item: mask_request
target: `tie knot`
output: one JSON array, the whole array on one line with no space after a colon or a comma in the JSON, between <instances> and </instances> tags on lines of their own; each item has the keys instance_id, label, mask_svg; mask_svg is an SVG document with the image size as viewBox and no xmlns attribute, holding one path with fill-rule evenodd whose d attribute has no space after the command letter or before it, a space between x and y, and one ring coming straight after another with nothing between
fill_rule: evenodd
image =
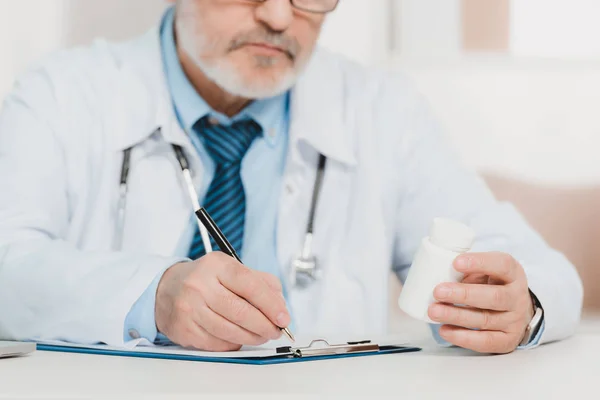
<instances>
[{"instance_id":1,"label":"tie knot","mask_svg":"<svg viewBox=\"0 0 600 400\"><path fill-rule=\"evenodd\" d=\"M244 120L236 122L229 126L219 125L214 125L209 122L208 117L204 117L198 121L196 129L197 133L203 138L206 150L217 165L230 164L239 164L249 149L254 139L262 133L262 129L258 123L253 120Z\"/></svg>"}]
</instances>

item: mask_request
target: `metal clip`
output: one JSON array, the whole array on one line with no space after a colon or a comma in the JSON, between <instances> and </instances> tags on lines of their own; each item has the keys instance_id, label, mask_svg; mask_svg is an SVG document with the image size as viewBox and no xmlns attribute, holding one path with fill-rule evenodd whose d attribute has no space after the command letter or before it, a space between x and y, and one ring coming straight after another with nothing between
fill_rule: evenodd
<instances>
[{"instance_id":1,"label":"metal clip","mask_svg":"<svg viewBox=\"0 0 600 400\"><path fill-rule=\"evenodd\" d=\"M340 354L357 353L374 352L378 352L380 349L379 345L373 344L369 340L357 342L351 342L343 344L332 345L326 340L322 339L312 340L309 346L296 348L290 347L282 347L277 349L277 354L288 354L296 358L322 356ZM324 346L317 346L320 344L324 344Z\"/></svg>"}]
</instances>

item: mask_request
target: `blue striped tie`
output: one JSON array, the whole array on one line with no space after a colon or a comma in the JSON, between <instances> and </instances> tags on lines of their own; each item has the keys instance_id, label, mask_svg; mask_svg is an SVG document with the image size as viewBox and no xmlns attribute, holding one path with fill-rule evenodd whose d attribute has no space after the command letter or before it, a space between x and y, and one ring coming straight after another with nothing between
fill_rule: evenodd
<instances>
[{"instance_id":1,"label":"blue striped tie","mask_svg":"<svg viewBox=\"0 0 600 400\"><path fill-rule=\"evenodd\" d=\"M215 163L215 174L203 203L204 207L231 243L238 254L242 255L246 205L245 194L240 172L242 160L255 138L262 134L262 128L254 120L245 120L234 123L230 126L212 125L208 122L208 117L204 117L197 122L193 130L203 139L204 146ZM189 258L193 260L200 258L206 254L199 231L197 227L189 253ZM218 250L216 243L211 239L212 246Z\"/></svg>"}]
</instances>

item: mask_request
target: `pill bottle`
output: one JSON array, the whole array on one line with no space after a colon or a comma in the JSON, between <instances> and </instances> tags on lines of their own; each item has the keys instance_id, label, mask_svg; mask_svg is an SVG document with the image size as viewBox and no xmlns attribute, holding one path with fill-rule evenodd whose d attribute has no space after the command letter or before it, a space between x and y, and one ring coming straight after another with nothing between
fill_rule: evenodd
<instances>
[{"instance_id":1,"label":"pill bottle","mask_svg":"<svg viewBox=\"0 0 600 400\"><path fill-rule=\"evenodd\" d=\"M430 305L436 302L433 295L434 290L439 284L447 282L462 282L464 275L454 269L453 262L458 256L469 251L473 244L475 234L471 228L459 222L443 218L435 218L428 236L422 240L402 289L398 302L400 309L413 318L430 323L436 323L428 318L428 310Z\"/></svg>"}]
</instances>

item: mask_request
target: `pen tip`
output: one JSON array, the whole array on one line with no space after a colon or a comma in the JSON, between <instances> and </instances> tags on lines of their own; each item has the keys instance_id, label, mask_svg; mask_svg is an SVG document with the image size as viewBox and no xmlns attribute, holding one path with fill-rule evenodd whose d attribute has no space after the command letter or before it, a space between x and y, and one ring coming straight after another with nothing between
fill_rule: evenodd
<instances>
[{"instance_id":1,"label":"pen tip","mask_svg":"<svg viewBox=\"0 0 600 400\"><path fill-rule=\"evenodd\" d=\"M291 342L294 343L295 341L294 335L292 333L288 328L282 328L282 330Z\"/></svg>"}]
</instances>

